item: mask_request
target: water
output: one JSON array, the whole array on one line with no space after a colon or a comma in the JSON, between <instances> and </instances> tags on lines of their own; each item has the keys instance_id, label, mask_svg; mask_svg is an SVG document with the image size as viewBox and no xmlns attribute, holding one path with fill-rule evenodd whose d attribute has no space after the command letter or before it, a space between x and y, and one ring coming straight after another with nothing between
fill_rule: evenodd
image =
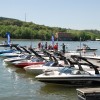
<instances>
[{"instance_id":1,"label":"water","mask_svg":"<svg viewBox=\"0 0 100 100\"><path fill-rule=\"evenodd\" d=\"M14 66L8 66L3 63L3 58L0 58L0 65L1 63L0 70L0 100L32 100L77 100L77 96L76 89L77 88L79 87L69 87L65 85L49 84L37 81L34 77L34 76L29 74L25 72L25 70L13 67ZM100 54L100 42L98 41L89 41L87 42L82 42L82 44L84 43L88 44L91 48L96 48L99 50L95 53L98 54ZM13 43L17 43L23 46L25 45L30 46L28 45L32 44L32 46L37 47L38 41L31 42L27 40L23 40L17 41L13 41ZM69 50L75 50L80 44L80 42L72 42L74 41L69 42L65 41L67 42L64 42L68 47ZM60 42L59 43L59 49L61 49L61 46L60 46L63 42L64 41ZM48 41L49 44L52 44L50 43L52 42Z\"/></svg>"}]
</instances>

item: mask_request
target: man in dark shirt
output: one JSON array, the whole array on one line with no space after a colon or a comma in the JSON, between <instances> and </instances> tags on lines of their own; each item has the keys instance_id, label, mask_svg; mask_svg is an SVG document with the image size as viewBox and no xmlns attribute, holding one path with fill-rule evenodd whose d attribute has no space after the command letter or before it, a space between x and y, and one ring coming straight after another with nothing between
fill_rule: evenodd
<instances>
[{"instance_id":1,"label":"man in dark shirt","mask_svg":"<svg viewBox=\"0 0 100 100\"><path fill-rule=\"evenodd\" d=\"M65 44L63 43L62 46L62 50L64 54L65 52Z\"/></svg>"}]
</instances>

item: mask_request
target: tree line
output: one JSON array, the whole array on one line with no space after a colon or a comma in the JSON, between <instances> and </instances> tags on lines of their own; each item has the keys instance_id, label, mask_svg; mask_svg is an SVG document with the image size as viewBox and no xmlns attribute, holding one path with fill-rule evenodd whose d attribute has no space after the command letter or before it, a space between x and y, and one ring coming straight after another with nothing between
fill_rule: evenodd
<instances>
[{"instance_id":1,"label":"tree line","mask_svg":"<svg viewBox=\"0 0 100 100\"><path fill-rule=\"evenodd\" d=\"M43 25L39 25L32 22L28 22L22 21L16 19L8 18L0 17L0 37L5 38L5 36L6 32L10 32L11 34L11 38L16 39L36 39L47 40L51 40L51 37L53 33L55 36L55 33L60 32L70 33L73 37L74 42L75 41L80 40L80 36L83 41L88 40L95 40L96 38L100 38L100 31L96 30L76 30L63 28L57 27L51 27Z\"/></svg>"}]
</instances>

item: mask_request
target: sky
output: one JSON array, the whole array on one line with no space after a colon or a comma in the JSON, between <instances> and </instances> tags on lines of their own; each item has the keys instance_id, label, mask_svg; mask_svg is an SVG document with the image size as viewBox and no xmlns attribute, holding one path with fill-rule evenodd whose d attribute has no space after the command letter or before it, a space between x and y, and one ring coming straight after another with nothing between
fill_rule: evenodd
<instances>
[{"instance_id":1,"label":"sky","mask_svg":"<svg viewBox=\"0 0 100 100\"><path fill-rule=\"evenodd\" d=\"M0 0L0 17L4 17L18 19L22 21L25 21L25 18L27 22L32 22L37 24L42 25L53 27L57 27L75 29L77 30L92 29L100 30L100 0Z\"/></svg>"}]
</instances>

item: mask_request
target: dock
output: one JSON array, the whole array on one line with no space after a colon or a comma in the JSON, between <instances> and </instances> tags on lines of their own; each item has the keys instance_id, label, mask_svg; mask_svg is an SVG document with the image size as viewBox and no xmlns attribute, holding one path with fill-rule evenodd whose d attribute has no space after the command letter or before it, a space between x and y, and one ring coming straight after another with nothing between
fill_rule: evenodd
<instances>
[{"instance_id":1,"label":"dock","mask_svg":"<svg viewBox=\"0 0 100 100\"><path fill-rule=\"evenodd\" d=\"M80 88L75 90L77 90L77 92L78 100L100 100L100 88Z\"/></svg>"}]
</instances>

